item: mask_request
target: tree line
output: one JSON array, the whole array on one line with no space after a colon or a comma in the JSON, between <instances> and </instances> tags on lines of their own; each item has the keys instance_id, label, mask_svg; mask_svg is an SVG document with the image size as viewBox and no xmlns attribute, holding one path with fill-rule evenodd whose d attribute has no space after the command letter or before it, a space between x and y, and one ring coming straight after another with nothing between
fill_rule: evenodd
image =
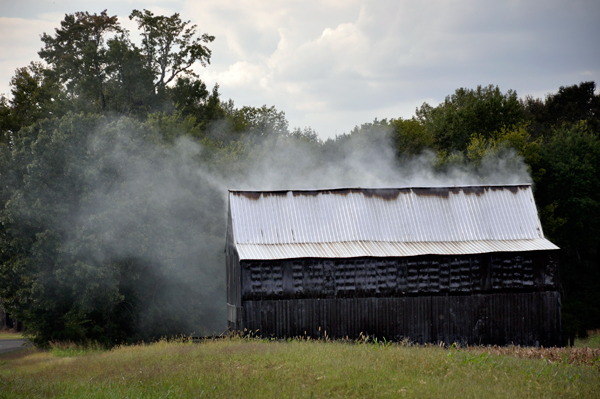
<instances>
[{"instance_id":1,"label":"tree line","mask_svg":"<svg viewBox=\"0 0 600 399\"><path fill-rule=\"evenodd\" d=\"M543 98L519 97L513 89L503 92L495 85L458 89L438 105L422 104L412 118L376 119L334 138L322 140L311 127L290 129L284 113L273 106L249 107L221 99L218 84L210 90L191 69L195 65L209 66L212 53L208 47L215 37L199 32L197 26L175 14L167 17L136 9L128 17L136 22L142 45L137 46L115 16L82 12L67 15L53 34L43 33L39 60L17 70L10 82L11 96L0 96L0 294L5 309L24 323L36 344L43 346L52 341L96 341L109 345L178 334L209 334L225 328L224 230L227 188L269 189L278 184L299 186L389 184L404 185L417 181L508 183L507 179L531 179L545 235L561 248L561 277L563 293L563 329L569 336L600 327L600 101L594 81L563 87Z\"/></svg>"}]
</instances>

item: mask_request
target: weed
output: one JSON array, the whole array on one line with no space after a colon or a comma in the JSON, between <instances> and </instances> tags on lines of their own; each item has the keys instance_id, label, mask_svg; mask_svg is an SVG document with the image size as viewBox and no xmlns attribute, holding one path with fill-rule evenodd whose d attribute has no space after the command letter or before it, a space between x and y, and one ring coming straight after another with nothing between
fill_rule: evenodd
<instances>
[{"instance_id":1,"label":"weed","mask_svg":"<svg viewBox=\"0 0 600 399\"><path fill-rule=\"evenodd\" d=\"M106 350L107 349L95 342L89 344L83 345L72 343L50 342L49 344L50 348L49 352L53 355L57 357L68 357L83 356L89 354Z\"/></svg>"},{"instance_id":2,"label":"weed","mask_svg":"<svg viewBox=\"0 0 600 399\"><path fill-rule=\"evenodd\" d=\"M472 355L468 353L466 355L463 359L462 363L465 364L479 364L477 365L488 363L489 361L489 352L485 352L479 355Z\"/></svg>"}]
</instances>

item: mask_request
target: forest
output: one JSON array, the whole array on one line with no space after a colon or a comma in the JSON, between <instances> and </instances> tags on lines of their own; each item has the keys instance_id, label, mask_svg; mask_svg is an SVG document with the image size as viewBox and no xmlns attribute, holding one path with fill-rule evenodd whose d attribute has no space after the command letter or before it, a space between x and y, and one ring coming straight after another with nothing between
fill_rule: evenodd
<instances>
[{"instance_id":1,"label":"forest","mask_svg":"<svg viewBox=\"0 0 600 399\"><path fill-rule=\"evenodd\" d=\"M514 90L502 91L494 84L458 89L438 105L422 104L411 118L374 119L336 137L324 140L311 127L290 127L283 111L273 106L241 106L221 98L218 84L210 89L191 68L197 64L210 69L212 36L199 32L197 26L175 14L168 17L134 9L129 18L137 24L141 44L137 46L115 16L79 12L66 15L54 32L42 34L39 59L17 69L10 82L11 96L0 96L0 297L5 310L24 323L35 344L43 347L52 341L97 342L107 346L176 335L205 335L223 332L226 322L224 241L227 189L257 190L338 187L393 187L417 185L532 183L545 235L561 248L560 261L563 333L584 337L589 330L600 329L600 100L594 81L563 86L543 98L519 97Z\"/></svg>"}]
</instances>

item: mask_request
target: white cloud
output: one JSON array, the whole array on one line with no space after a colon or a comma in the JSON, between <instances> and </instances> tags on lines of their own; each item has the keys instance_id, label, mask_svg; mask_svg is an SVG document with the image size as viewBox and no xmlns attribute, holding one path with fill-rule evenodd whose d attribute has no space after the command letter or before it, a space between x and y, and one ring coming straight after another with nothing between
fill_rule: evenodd
<instances>
[{"instance_id":1,"label":"white cloud","mask_svg":"<svg viewBox=\"0 0 600 399\"><path fill-rule=\"evenodd\" d=\"M247 88L251 87L255 89L268 87L267 83L266 69L258 65L254 65L245 61L241 61L232 65L225 71L215 74L208 73L207 76L225 86L234 88L238 87Z\"/></svg>"},{"instance_id":2,"label":"white cloud","mask_svg":"<svg viewBox=\"0 0 600 399\"><path fill-rule=\"evenodd\" d=\"M0 59L0 93L10 94L10 89L8 84L17 68L26 66L32 61L37 59L37 52L43 47L39 37L43 31L51 32L57 25L57 21L50 19L29 20L20 18L16 18L0 17Z\"/></svg>"},{"instance_id":3,"label":"white cloud","mask_svg":"<svg viewBox=\"0 0 600 399\"><path fill-rule=\"evenodd\" d=\"M448 2L442 0L425 2L403 1L379 1L318 4L308 3L304 12L299 12L295 2L252 2L251 12L244 8L245 22L238 23L236 6L226 3L233 16L205 4L196 6L225 34L229 49L247 49L235 53L248 62L247 66L263 75L262 89L257 89L256 82L249 83L246 94L238 81L234 89L224 82L221 87L226 96L235 98L239 96L253 105L273 104L286 111L292 125L312 124L318 130L331 130L332 125L338 124L338 133L373 118L357 120L371 114L382 117L399 116L410 117L426 97L435 104L459 87L473 87L479 84L499 84L502 90L515 89L522 95L535 88L537 81L544 91L548 81L556 81L553 91L558 88L558 79L566 79L559 84L578 84L581 67L561 75L558 70L565 69L562 61L549 66L546 58L557 50L546 37L563 42L575 39L575 34L556 27L565 19L598 32L591 19L584 15L594 8L591 2L579 2L574 10L567 10L557 2L521 2L497 3L474 1ZM598 78L599 72L589 61L598 60L597 54L586 62L586 79ZM222 67L218 58L219 46L216 41L214 70ZM262 38L257 41L269 44L252 46L248 40ZM570 53L582 52L583 48L576 46ZM252 56L248 46L260 50ZM577 64L577 54L573 54L573 63ZM215 76L207 71L203 76Z\"/></svg>"},{"instance_id":4,"label":"white cloud","mask_svg":"<svg viewBox=\"0 0 600 399\"><path fill-rule=\"evenodd\" d=\"M443 0L422 1L404 0L307 0L209 0L201 2L184 0L180 2L153 2L150 9L156 13L180 12L182 18L198 24L199 30L217 36L210 48L214 51L210 66L196 69L209 86L219 82L223 98L233 98L237 105L274 105L285 112L292 126L311 126L324 135L347 132L355 125L370 121L375 117L410 117L424 100L435 104L459 87L496 84L503 90L516 89L521 96L556 91L559 86L575 84L583 80L600 80L600 54L597 43L600 28L596 21L600 5L594 0L576 0L568 4L557 0L510 1L504 2L465 0L450 2ZM39 20L30 22L22 31L20 44L7 43L1 25L0 48L6 54L7 45L22 57L17 65L12 58L0 59L0 93L16 66L23 66L33 59L40 46L38 35L58 25ZM144 8L142 1L116 3L121 22L135 34L135 26L126 18L132 8ZM87 2L97 10L100 2Z\"/></svg>"}]
</instances>

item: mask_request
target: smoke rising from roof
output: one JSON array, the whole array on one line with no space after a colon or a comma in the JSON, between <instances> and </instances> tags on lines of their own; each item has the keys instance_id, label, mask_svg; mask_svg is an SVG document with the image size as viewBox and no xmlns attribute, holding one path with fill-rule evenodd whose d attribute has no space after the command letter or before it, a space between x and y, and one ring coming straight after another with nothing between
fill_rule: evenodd
<instances>
[{"instance_id":1,"label":"smoke rising from roof","mask_svg":"<svg viewBox=\"0 0 600 399\"><path fill-rule=\"evenodd\" d=\"M230 189L269 190L357 187L380 187L435 186L493 184L519 184L532 182L528 167L522 158L512 149L506 148L486 154L477 166L465 163L462 154L450 154L451 161L441 167L439 157L429 149L416 156L398 155L390 130L378 128L370 131L338 137L337 141L320 142L294 139L287 137L270 138L263 141L262 146L249 156L250 167L244 168L242 172L228 177L226 183Z\"/></svg>"},{"instance_id":2,"label":"smoke rising from roof","mask_svg":"<svg viewBox=\"0 0 600 399\"><path fill-rule=\"evenodd\" d=\"M92 308L94 301L109 296L116 306L126 308L135 337L146 339L171 334L208 334L226 329L225 264L224 251L227 189L261 190L353 187L389 187L476 184L507 184L531 182L526 163L510 149L484 158L478 168L458 164L440 169L435 153L427 151L417 156L398 156L389 132L384 129L364 131L323 142L312 136L279 135L262 137L244 135L225 149L206 147L186 137L175 140L173 144L165 144L156 130L126 117L111 123L101 123L94 132L74 132L88 135L83 148L68 146L67 167L76 166L82 171L77 174L82 193L73 216L57 222L53 228L62 232L63 262L70 262L73 277L82 285L82 295L89 299L79 305Z\"/></svg>"}]
</instances>

